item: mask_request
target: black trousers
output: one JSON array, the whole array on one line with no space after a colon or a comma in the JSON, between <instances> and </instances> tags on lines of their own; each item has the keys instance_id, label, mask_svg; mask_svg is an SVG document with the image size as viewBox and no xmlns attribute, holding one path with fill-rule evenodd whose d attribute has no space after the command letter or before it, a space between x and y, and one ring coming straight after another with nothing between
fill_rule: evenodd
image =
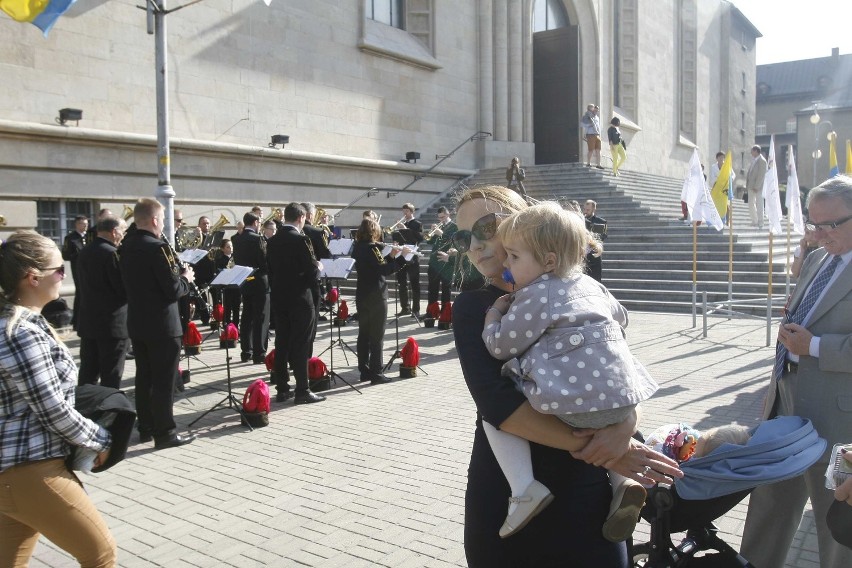
<instances>
[{"instance_id":1,"label":"black trousers","mask_svg":"<svg viewBox=\"0 0 852 568\"><path fill-rule=\"evenodd\" d=\"M382 356L383 342L387 324L387 297L378 292L364 297L356 297L356 308L358 312L358 326L357 347L358 369L362 377L371 379L380 374L383 366Z\"/></svg>"},{"instance_id":2,"label":"black trousers","mask_svg":"<svg viewBox=\"0 0 852 568\"><path fill-rule=\"evenodd\" d=\"M288 363L293 370L296 386L295 391L297 395L305 393L309 390L308 375L308 361L311 349L311 338L314 328L316 311L310 298L298 298L285 300L281 298L276 298L274 315L276 328L275 343L275 358L272 376L277 392L285 393L290 391Z\"/></svg>"},{"instance_id":3,"label":"black trousers","mask_svg":"<svg viewBox=\"0 0 852 568\"><path fill-rule=\"evenodd\" d=\"M126 355L129 342L128 338L99 337L95 338L85 337L80 340L80 366L78 376L78 384L98 384L98 377L102 386L119 389L125 366Z\"/></svg>"},{"instance_id":4,"label":"black trousers","mask_svg":"<svg viewBox=\"0 0 852 568\"><path fill-rule=\"evenodd\" d=\"M139 433L151 434L156 438L173 434L176 428L173 416L173 394L178 375L178 367L181 344L181 337L166 337L153 339L132 338L136 360L135 396Z\"/></svg>"},{"instance_id":5,"label":"black trousers","mask_svg":"<svg viewBox=\"0 0 852 568\"><path fill-rule=\"evenodd\" d=\"M75 290L72 308L72 312L71 323L72 329L76 331L78 318L80 298L80 288L78 282L77 272L75 266L75 261L71 263L72 267L72 279L74 283Z\"/></svg>"},{"instance_id":6,"label":"black trousers","mask_svg":"<svg viewBox=\"0 0 852 568\"><path fill-rule=\"evenodd\" d=\"M441 305L448 304L451 300L451 289L450 282L442 278L440 273L436 268L429 266L427 271L428 279L427 302L427 307L438 300L440 288L440 297Z\"/></svg>"},{"instance_id":7,"label":"black trousers","mask_svg":"<svg viewBox=\"0 0 852 568\"><path fill-rule=\"evenodd\" d=\"M243 313L239 328L241 350L243 354L251 354L253 358L259 358L265 355L268 345L268 334L270 313L269 308L269 293L265 282L257 279L243 285L242 290Z\"/></svg>"},{"instance_id":8,"label":"black trousers","mask_svg":"<svg viewBox=\"0 0 852 568\"><path fill-rule=\"evenodd\" d=\"M409 308L415 312L420 312L420 281L419 262L418 257L414 257L411 261L406 264L402 269L397 272L398 291L401 309ZM409 304L409 281L411 288L411 304ZM359 309L359 319L361 316Z\"/></svg>"}]
</instances>

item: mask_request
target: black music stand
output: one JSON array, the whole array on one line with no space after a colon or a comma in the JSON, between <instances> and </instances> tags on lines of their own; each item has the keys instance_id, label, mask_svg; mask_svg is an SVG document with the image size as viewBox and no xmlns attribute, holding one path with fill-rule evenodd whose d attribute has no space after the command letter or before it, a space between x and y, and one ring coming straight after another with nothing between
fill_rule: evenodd
<instances>
[{"instance_id":1,"label":"black music stand","mask_svg":"<svg viewBox=\"0 0 852 568\"><path fill-rule=\"evenodd\" d=\"M187 426L191 427L214 410L224 410L229 409L236 410L241 416L241 423L247 426L251 432L254 429L249 422L240 402L233 393L232 388L229 347L227 342L225 343L227 387L227 392L226 396L194 420ZM223 307L227 313L225 288L238 288L256 270L250 267L236 266L234 268L222 270L211 283L209 287L214 287L222 293Z\"/></svg>"},{"instance_id":2,"label":"black music stand","mask_svg":"<svg viewBox=\"0 0 852 568\"><path fill-rule=\"evenodd\" d=\"M399 318L402 316L396 315L394 316L395 338L395 348L394 352L389 360L382 369L382 374L384 374L391 369L393 363L397 358L401 358L401 351L399 343ZM399 297L398 290L399 284L397 280L394 292L395 292L395 308L398 314L399 308ZM429 374L418 365L417 366L425 375Z\"/></svg>"},{"instance_id":3,"label":"black music stand","mask_svg":"<svg viewBox=\"0 0 852 568\"><path fill-rule=\"evenodd\" d=\"M337 329L337 339L334 338L335 318L336 313L339 313L340 301L340 294L338 293L337 304L337 311L330 307L328 318L330 328L330 342L328 347L318 354L318 357L327 352L330 352L329 376L336 381L338 378L351 388L360 394L362 394L358 388L339 374L334 369L334 348L337 344L342 349L347 366L348 360L346 353L346 349L350 349L357 358L357 352L350 347L342 338L340 329L341 325L336 325ZM326 276L332 281L332 285L339 289L339 281L341 278L346 279L350 273L354 264L351 258L345 258L348 262L338 263L330 262L329 267L325 268Z\"/></svg>"}]
</instances>

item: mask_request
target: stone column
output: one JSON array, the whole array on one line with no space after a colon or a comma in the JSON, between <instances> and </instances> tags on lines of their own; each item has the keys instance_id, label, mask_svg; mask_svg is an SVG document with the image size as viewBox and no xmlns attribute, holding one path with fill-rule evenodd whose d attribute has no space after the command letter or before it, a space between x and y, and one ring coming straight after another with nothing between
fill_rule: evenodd
<instances>
[{"instance_id":1,"label":"stone column","mask_svg":"<svg viewBox=\"0 0 852 568\"><path fill-rule=\"evenodd\" d=\"M524 69L523 78L524 101L523 108L523 142L532 142L534 137L533 108L533 50L532 27L532 16L534 0L523 0L522 36Z\"/></svg>"},{"instance_id":2,"label":"stone column","mask_svg":"<svg viewBox=\"0 0 852 568\"><path fill-rule=\"evenodd\" d=\"M507 27L508 49L508 78L509 112L508 116L509 128L509 141L523 141L523 108L524 74L523 39L522 29L524 18L522 0L508 0Z\"/></svg>"},{"instance_id":3,"label":"stone column","mask_svg":"<svg viewBox=\"0 0 852 568\"><path fill-rule=\"evenodd\" d=\"M480 57L479 70L479 91L480 109L479 130L494 133L494 76L493 69L494 61L493 52L494 48L493 41L493 11L492 0L479 0L479 52Z\"/></svg>"},{"instance_id":4,"label":"stone column","mask_svg":"<svg viewBox=\"0 0 852 568\"><path fill-rule=\"evenodd\" d=\"M508 49L507 26L507 5L505 0L498 0L494 5L492 30L494 51L494 126L493 139L497 141L508 141L508 113L509 109L508 92Z\"/></svg>"}]
</instances>

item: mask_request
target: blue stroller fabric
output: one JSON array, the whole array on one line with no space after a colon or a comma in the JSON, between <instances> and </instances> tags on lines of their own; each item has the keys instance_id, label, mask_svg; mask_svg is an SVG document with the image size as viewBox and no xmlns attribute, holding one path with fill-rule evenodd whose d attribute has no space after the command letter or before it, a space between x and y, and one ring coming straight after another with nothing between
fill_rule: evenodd
<instances>
[{"instance_id":1,"label":"blue stroller fabric","mask_svg":"<svg viewBox=\"0 0 852 568\"><path fill-rule=\"evenodd\" d=\"M798 476L820 459L826 448L826 441L819 437L810 420L795 416L781 416L761 423L752 430L752 436L746 445L723 444L705 457L691 459L680 465L685 477L676 481L676 491L685 500L700 500L711 499Z\"/></svg>"}]
</instances>

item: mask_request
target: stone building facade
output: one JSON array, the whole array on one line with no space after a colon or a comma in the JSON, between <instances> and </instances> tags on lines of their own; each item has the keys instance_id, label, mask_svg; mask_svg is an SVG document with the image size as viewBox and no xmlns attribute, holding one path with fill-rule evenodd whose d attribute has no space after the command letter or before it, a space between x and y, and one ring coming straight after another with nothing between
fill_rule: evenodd
<instances>
[{"instance_id":1,"label":"stone building facade","mask_svg":"<svg viewBox=\"0 0 852 568\"><path fill-rule=\"evenodd\" d=\"M583 155L578 121L587 102L598 103L604 123L617 114L629 146L628 168L681 177L695 146L708 162L719 148L744 153L754 138L755 29L732 4L723 0L466 0L314 0L310 2L206 0L167 15L171 182L186 220L202 214L236 220L253 205L279 206L292 200L311 200L333 213L343 209L337 223L351 226L368 207L395 221L404 201L422 207L481 168L503 166L516 154L527 164L577 161ZM92 213L105 206L118 211L157 189L157 154L154 37L146 32L146 16L133 2L77 2L45 39L36 28L0 17L0 211L7 219L5 230L33 226L59 239L76 213ZM82 109L82 121L57 124L55 119L60 108ZM269 148L271 135L289 135L289 145ZM400 162L409 151L421 154L418 162Z\"/></svg>"}]
</instances>

